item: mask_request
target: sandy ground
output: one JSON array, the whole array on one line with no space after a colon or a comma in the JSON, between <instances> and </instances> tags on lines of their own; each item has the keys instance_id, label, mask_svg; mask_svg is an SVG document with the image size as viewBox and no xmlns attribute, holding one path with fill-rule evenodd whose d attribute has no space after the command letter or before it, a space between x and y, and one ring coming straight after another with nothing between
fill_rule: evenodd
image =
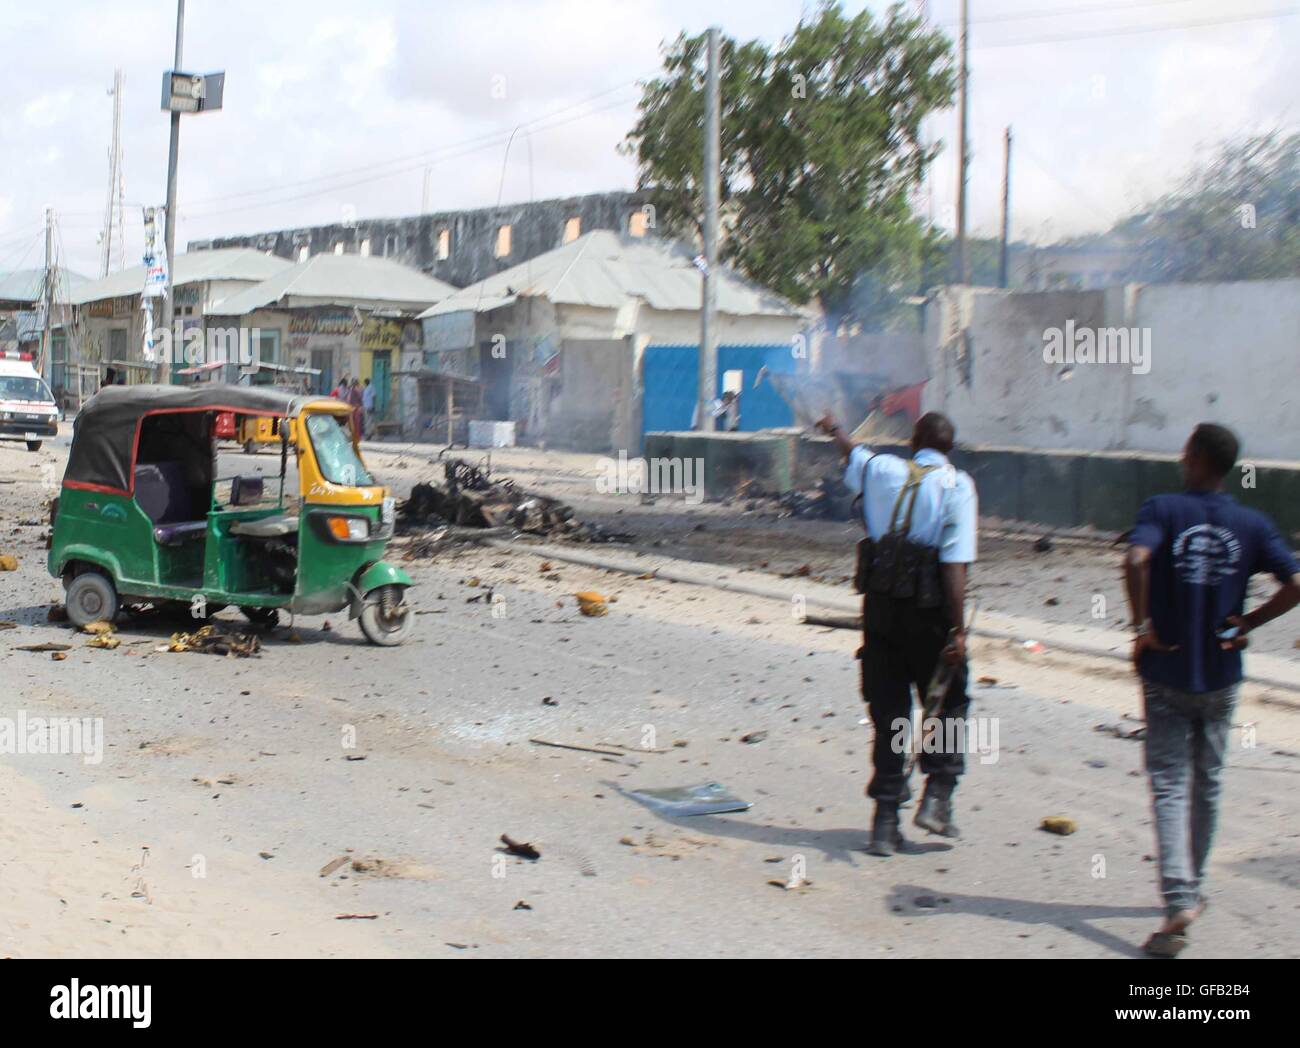
<instances>
[{"instance_id":1,"label":"sandy ground","mask_svg":"<svg viewBox=\"0 0 1300 1048\"><path fill-rule=\"evenodd\" d=\"M854 634L797 625L779 602L541 560L525 552L466 547L410 564L421 614L417 636L399 650L365 646L343 615L311 618L269 635L259 660L156 653L165 624L123 621L121 649L104 653L43 618L59 586L45 575L39 525L43 472L61 471L58 445L33 456L1 446L0 549L19 555L19 571L0 574L0 644L0 717L22 710L103 718L106 748L99 766L74 757L0 757L0 951L3 956L1131 956L1158 915L1140 744L1097 731L1097 725L1137 726L1136 686L1120 665L982 641L974 651L974 708L1001 725L998 761L972 764L959 803L965 839L954 844L908 829L909 852L882 863L863 854L869 810L862 796L870 739L857 689ZM1194 938L1194 955L1295 956L1300 807L1287 789L1300 760L1300 716L1280 697L1248 688L1238 712L1224 821L1213 864L1215 905ZM740 815L664 820L627 797L626 789L721 781L755 805ZM684 519L638 540L657 553L683 554L673 536L723 533L727 508L660 505L652 509ZM590 460L520 451L519 481L583 491ZM382 477L403 489L427 466L382 450L371 456ZM592 588L613 599L606 618L582 618L571 594ZM1076 817L1081 831L1063 839L1036 829L1048 813ZM538 863L502 855L500 833L537 844ZM75 645L64 662L14 647L48 640ZM784 531L754 557L795 559ZM234 456L240 472L269 466L269 456ZM812 884L794 892L780 888L798 868ZM535 738L607 752L549 748Z\"/></svg>"}]
</instances>

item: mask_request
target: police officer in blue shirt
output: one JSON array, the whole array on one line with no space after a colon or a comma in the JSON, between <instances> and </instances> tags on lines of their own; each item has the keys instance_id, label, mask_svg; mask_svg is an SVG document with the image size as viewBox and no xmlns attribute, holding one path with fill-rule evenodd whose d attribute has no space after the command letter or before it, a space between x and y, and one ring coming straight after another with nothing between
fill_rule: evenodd
<instances>
[{"instance_id":1,"label":"police officer in blue shirt","mask_svg":"<svg viewBox=\"0 0 1300 1048\"><path fill-rule=\"evenodd\" d=\"M876 803L869 853L889 857L902 845L898 808L909 796L905 741L910 739L913 685L924 702L941 659L954 668L937 709L941 725L947 728L960 719L962 731L943 731L938 748L926 747L918 760L928 780L914 823L930 832L952 837L959 836L952 814L952 796L965 764L961 746L948 746L952 739L963 739L968 703L964 612L968 567L976 558L978 508L975 487L968 475L955 469L948 460L956 436L951 421L939 413L927 413L914 424L911 460L854 445L829 415L817 427L832 437L847 460L844 481L849 490L861 496L862 520L869 537L860 544L857 587L864 595L864 641L861 653L862 690L874 726L873 777L866 792Z\"/></svg>"},{"instance_id":2,"label":"police officer in blue shirt","mask_svg":"<svg viewBox=\"0 0 1300 1048\"><path fill-rule=\"evenodd\" d=\"M1223 767L1248 633L1300 604L1300 567L1272 521L1262 513L1241 506L1223 490L1240 452L1236 436L1223 426L1205 423L1198 426L1185 444L1181 464L1186 491L1149 497L1139 511L1126 560L1126 584L1135 630L1133 661L1142 682L1146 718L1145 759L1153 797L1165 922L1144 946L1148 954L1172 958L1186 946L1186 931L1205 906L1205 869L1216 825ZM1282 585L1267 602L1246 613L1244 603L1251 574L1271 573Z\"/></svg>"}]
</instances>

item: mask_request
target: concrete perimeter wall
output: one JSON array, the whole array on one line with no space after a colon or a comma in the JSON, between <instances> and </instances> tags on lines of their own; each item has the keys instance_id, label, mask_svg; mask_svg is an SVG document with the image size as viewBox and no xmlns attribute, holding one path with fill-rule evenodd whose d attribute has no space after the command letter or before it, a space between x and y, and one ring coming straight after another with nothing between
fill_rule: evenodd
<instances>
[{"instance_id":1,"label":"concrete perimeter wall","mask_svg":"<svg viewBox=\"0 0 1300 1048\"><path fill-rule=\"evenodd\" d=\"M976 447L955 449L951 460L974 478L979 496L981 516L1033 523L1051 529L1090 527L1109 532L1128 531L1143 500L1151 495L1182 490L1177 456L1128 453L1092 453L1073 450L1049 451L1009 447ZM841 459L829 439L812 439L792 433L725 434L647 433L645 456L704 458L705 494L710 499L725 497L743 480L754 479L765 489L779 491L810 488L823 476L841 470ZM1228 491L1242 503L1268 513L1292 544L1300 548L1300 466L1286 463L1260 463L1251 475L1235 471ZM874 445L874 451L910 456L907 446ZM1246 479L1253 479L1253 487L1242 486Z\"/></svg>"},{"instance_id":2,"label":"concrete perimeter wall","mask_svg":"<svg viewBox=\"0 0 1300 1048\"><path fill-rule=\"evenodd\" d=\"M942 288L932 296L926 311L925 340L930 377L922 407L950 415L963 443L1065 450L1177 453L1196 422L1215 421L1231 427L1241 439L1243 459L1300 460L1300 279L1197 284L1131 285L1100 291L1027 293L960 287ZM1075 330L1136 332L1149 346L1149 359L1139 367L1124 363L1057 363L1044 360L1045 336L1050 329L1064 330L1071 321Z\"/></svg>"}]
</instances>

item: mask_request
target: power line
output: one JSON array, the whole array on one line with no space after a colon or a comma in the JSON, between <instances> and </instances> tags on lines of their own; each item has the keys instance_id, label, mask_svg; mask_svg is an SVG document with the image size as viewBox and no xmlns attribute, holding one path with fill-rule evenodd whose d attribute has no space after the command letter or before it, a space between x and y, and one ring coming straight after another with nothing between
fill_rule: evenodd
<instances>
[{"instance_id":1,"label":"power line","mask_svg":"<svg viewBox=\"0 0 1300 1048\"><path fill-rule=\"evenodd\" d=\"M282 191L287 188L312 185L355 174L378 172L377 178L390 177L390 169L395 165L411 162L420 167L440 154L481 143L491 146L502 144L512 132L499 129L494 129L465 139L432 149L395 157L300 180L257 189L239 191L210 197L196 202L200 207L221 201L251 197ZM517 129L526 129L617 91L636 86L640 78L615 85L518 124ZM412 168L403 166L397 173L404 173ZM590 111L601 112L610 106ZM360 180L347 185L363 184Z\"/></svg>"},{"instance_id":2,"label":"power line","mask_svg":"<svg viewBox=\"0 0 1300 1048\"><path fill-rule=\"evenodd\" d=\"M294 192L289 195L256 203L230 208L220 208L208 210L186 208L182 215L187 219L202 218L264 208L330 194L353 187L398 176L429 166L434 166L478 152L494 149L508 141L511 133L504 133L493 141L442 156L434 160L426 159L378 174L328 186L309 192ZM550 130L626 104L627 100L620 100L612 104L597 108L532 130L537 132Z\"/></svg>"},{"instance_id":3,"label":"power line","mask_svg":"<svg viewBox=\"0 0 1300 1048\"><path fill-rule=\"evenodd\" d=\"M1051 10L1012 12L980 18L970 19L970 24L992 24L1004 22L1043 18L1067 17L1097 13L1107 13L1149 7L1161 7L1191 2L1191 0L1139 0L1135 2L1085 5L1071 8L1055 8ZM960 21L936 22L937 25L952 27L960 26Z\"/></svg>"},{"instance_id":4,"label":"power line","mask_svg":"<svg viewBox=\"0 0 1300 1048\"><path fill-rule=\"evenodd\" d=\"M1194 21L1187 21L1158 25L1136 26L1088 31L1022 40L997 42L975 45L974 49L982 50L997 48L1025 46L1059 42L1073 42L1079 40L1159 32L1169 32L1292 16L1300 13L1297 9L1283 9L1273 11Z\"/></svg>"}]
</instances>

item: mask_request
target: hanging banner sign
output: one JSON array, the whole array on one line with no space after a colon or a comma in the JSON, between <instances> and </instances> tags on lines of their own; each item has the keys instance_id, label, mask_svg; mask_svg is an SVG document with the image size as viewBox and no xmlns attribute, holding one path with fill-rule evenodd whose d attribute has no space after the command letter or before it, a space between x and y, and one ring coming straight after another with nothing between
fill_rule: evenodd
<instances>
[{"instance_id":1,"label":"hanging banner sign","mask_svg":"<svg viewBox=\"0 0 1300 1048\"><path fill-rule=\"evenodd\" d=\"M168 261L166 254L164 233L166 208L157 207L145 209L145 248L143 261L146 269L143 296L148 298L165 297L168 277L167 271Z\"/></svg>"}]
</instances>

